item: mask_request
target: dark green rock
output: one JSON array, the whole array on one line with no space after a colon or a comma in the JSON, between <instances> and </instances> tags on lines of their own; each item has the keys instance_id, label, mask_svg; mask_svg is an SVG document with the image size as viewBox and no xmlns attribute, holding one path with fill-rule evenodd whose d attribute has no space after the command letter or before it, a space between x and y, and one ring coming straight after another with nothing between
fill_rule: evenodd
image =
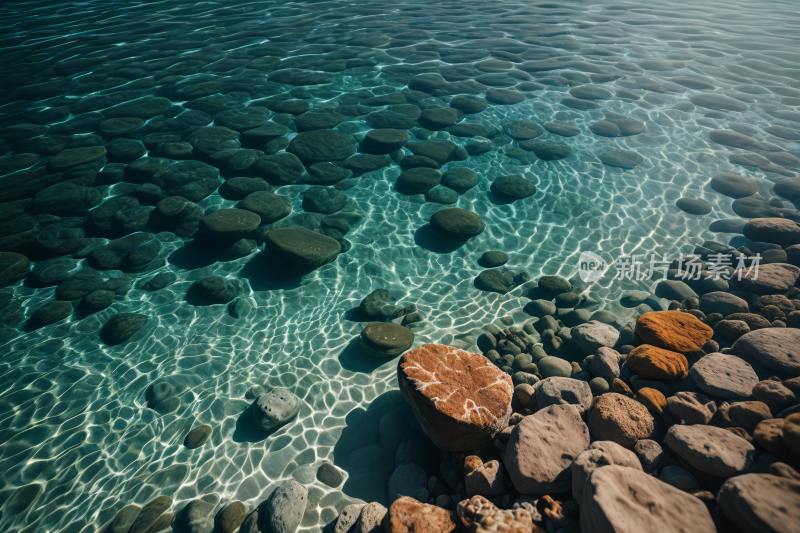
<instances>
[{"instance_id":1,"label":"dark green rock","mask_svg":"<svg viewBox=\"0 0 800 533\"><path fill-rule=\"evenodd\" d=\"M73 307L68 301L53 301L44 305L35 311L31 317L32 321L42 325L48 325L64 319L72 315L74 311Z\"/></svg>"},{"instance_id":2,"label":"dark green rock","mask_svg":"<svg viewBox=\"0 0 800 533\"><path fill-rule=\"evenodd\" d=\"M148 316L132 313L120 313L110 317L99 333L101 340L107 344L114 345L124 343L132 337L144 327L148 320Z\"/></svg>"},{"instance_id":3,"label":"dark green rock","mask_svg":"<svg viewBox=\"0 0 800 533\"><path fill-rule=\"evenodd\" d=\"M495 179L492 184L492 190L508 197L515 199L523 199L534 195L536 191L534 184L518 176L501 176Z\"/></svg>"},{"instance_id":4,"label":"dark green rock","mask_svg":"<svg viewBox=\"0 0 800 533\"><path fill-rule=\"evenodd\" d=\"M210 437L212 432L212 426L205 424L193 428L186 436L184 442L184 446L190 449L198 448L207 442Z\"/></svg>"},{"instance_id":5,"label":"dark green rock","mask_svg":"<svg viewBox=\"0 0 800 533\"><path fill-rule=\"evenodd\" d=\"M459 208L448 208L436 212L431 216L430 221L431 227L439 234L445 237L458 240L464 240L478 235L483 232L485 228L485 224L481 218L476 214Z\"/></svg>"},{"instance_id":6,"label":"dark green rock","mask_svg":"<svg viewBox=\"0 0 800 533\"><path fill-rule=\"evenodd\" d=\"M413 332L407 328L391 322L372 322L363 329L360 336L360 344L363 349L372 356L381 358L394 357L406 351L412 346L415 337Z\"/></svg>"}]
</instances>

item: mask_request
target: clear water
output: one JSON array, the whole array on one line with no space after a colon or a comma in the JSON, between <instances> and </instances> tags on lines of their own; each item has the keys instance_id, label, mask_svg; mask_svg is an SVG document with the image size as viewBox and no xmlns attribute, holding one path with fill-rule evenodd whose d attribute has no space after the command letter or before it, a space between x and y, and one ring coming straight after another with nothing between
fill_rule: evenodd
<instances>
[{"instance_id":1,"label":"clear water","mask_svg":"<svg viewBox=\"0 0 800 533\"><path fill-rule=\"evenodd\" d=\"M457 206L480 213L488 229L455 250L430 240L422 229L440 205L399 194L392 186L401 169L396 165L363 176L347 192L364 216L347 236L354 246L334 262L288 285L268 278L256 254L234 261L200 266L179 261L183 239L165 243L160 254L179 281L155 293L136 289L104 311L31 331L6 332L0 363L0 464L3 531L88 532L98 530L126 503L144 504L159 493L174 497L176 510L198 496L220 505L239 499L252 509L283 479L305 478L323 461L332 461L346 472L347 482L337 490L313 480L301 531L320 531L344 506L359 499L387 502L386 485L399 441L416 423L396 390L395 360L373 360L358 348L357 337L364 325L349 312L372 290L386 288L404 304L415 303L427 320L414 326L415 346L429 341L473 349L480 328L492 323L523 324L523 287L504 295L478 291L472 281L482 269L476 261L485 250L498 249L510 254L509 268L527 270L533 280L542 275L575 276L579 253L592 250L611 260L622 253L687 254L704 240L738 243L742 236L709 232L713 220L735 218L731 199L711 191L707 184L716 173L735 172L749 177L766 199L780 175L729 163L728 154L741 151L711 142L708 130L737 129L800 156L799 145L763 132L772 123L800 129L800 124L770 115L776 110L796 111L799 101L760 87L800 87L800 11L796 2L480 2L360 2L136 2L130 1L8 2L0 6L0 66L4 91L0 119L5 127L25 121L26 114L55 104L16 101L12 89L60 75L54 62L109 56L95 65L87 60L86 75L112 59L120 65L190 53L186 46L165 47L170 40L196 40L196 48L225 52L268 40L289 50L288 55L316 54L350 45L389 51L394 64L334 73L330 88L340 93L369 89L379 95L403 88L410 75L447 66L437 51L444 47L518 53L546 50L569 61L583 61L615 73L615 62L638 63L654 59L681 62L684 67L624 77L599 86L634 91L641 100L607 99L597 111L575 111L559 103L570 86L547 86L514 106L493 106L466 119L499 129L511 120L566 121L582 127L578 137L542 136L572 146L572 156L559 161L523 162L504 156L499 142L492 152L444 167L466 166L478 172L479 184L459 199ZM265 438L248 432L243 414L251 401L246 392L255 386L288 386L305 403L297 419ZM224 305L193 306L184 297L193 281L213 273L240 280L254 309L247 318L233 319ZM99 342L98 329L116 312L143 312L157 324L144 340L112 347ZM646 122L647 132L631 137L607 138L592 134L587 126L603 118L603 111L613 111ZM536 196L509 204L496 203L489 191L492 179L509 173L522 176L537 184ZM748 105L743 112L681 111L673 107L700 92L724 93ZM621 290L649 288L650 283L606 279L589 288L590 294L623 320L632 312L618 305ZM145 389L164 380L181 390L179 407L165 415L146 408ZM636 79L666 81L675 76L700 77L712 83L715 89L660 92L638 88ZM31 289L18 282L8 288L22 303L27 317L54 296L54 288ZM602 165L596 154L608 149L634 150L646 159L634 170ZM186 432L200 423L213 426L212 440L197 450L182 446ZM674 205L679 197L701 198L714 206L710 216L688 215ZM27 484L39 486L31 503L18 513L11 510L12 494ZM215 193L198 203L207 211L236 205ZM280 187L300 213L304 184ZM264 74L247 69L242 75L264 82ZM532 82L557 72L533 72ZM362 117L349 121L368 131ZM325 106L325 100L311 97L312 106Z\"/></svg>"}]
</instances>

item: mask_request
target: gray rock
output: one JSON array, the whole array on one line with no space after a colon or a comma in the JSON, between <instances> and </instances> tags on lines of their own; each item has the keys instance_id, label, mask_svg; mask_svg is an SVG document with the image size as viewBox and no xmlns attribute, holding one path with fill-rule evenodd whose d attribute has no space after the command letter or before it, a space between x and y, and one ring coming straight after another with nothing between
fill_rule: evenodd
<instances>
[{"instance_id":1,"label":"gray rock","mask_svg":"<svg viewBox=\"0 0 800 533\"><path fill-rule=\"evenodd\" d=\"M127 533L139 515L142 508L134 504L130 504L119 510L115 516L105 529L105 533Z\"/></svg>"},{"instance_id":2,"label":"gray rock","mask_svg":"<svg viewBox=\"0 0 800 533\"><path fill-rule=\"evenodd\" d=\"M388 486L389 500L393 501L403 496L408 496L420 500L422 488L426 490L427 482L427 476L424 469L420 466L414 463L410 463L397 467L389 479Z\"/></svg>"},{"instance_id":3,"label":"gray rock","mask_svg":"<svg viewBox=\"0 0 800 533\"><path fill-rule=\"evenodd\" d=\"M605 378L610 381L615 378L619 378L620 374L619 362L620 360L620 354L614 349L607 347L601 347L596 351L588 369L595 375Z\"/></svg>"},{"instance_id":4,"label":"gray rock","mask_svg":"<svg viewBox=\"0 0 800 533\"><path fill-rule=\"evenodd\" d=\"M504 492L503 477L503 468L497 460L493 460L485 463L475 470L466 475L464 480L464 484L467 496L471 497L475 495L480 495L489 498L497 496Z\"/></svg>"},{"instance_id":5,"label":"gray rock","mask_svg":"<svg viewBox=\"0 0 800 533\"><path fill-rule=\"evenodd\" d=\"M667 462L668 457L659 443L653 440L647 439L640 439L634 446L633 451L639 460L643 470L647 473L653 473L662 467Z\"/></svg>"},{"instance_id":6,"label":"gray rock","mask_svg":"<svg viewBox=\"0 0 800 533\"><path fill-rule=\"evenodd\" d=\"M755 448L746 440L724 429L712 426L696 425L688 426L676 425L669 429L663 442L675 453L693 467L702 472L721 477L728 477L748 473L755 465Z\"/></svg>"},{"instance_id":7,"label":"gray rock","mask_svg":"<svg viewBox=\"0 0 800 533\"><path fill-rule=\"evenodd\" d=\"M181 525L185 533L211 533L214 527L214 516L212 513L215 507L214 504L198 499L189 502L184 508L182 512L182 520Z\"/></svg>"},{"instance_id":8,"label":"gray rock","mask_svg":"<svg viewBox=\"0 0 800 533\"><path fill-rule=\"evenodd\" d=\"M661 280L656 286L654 292L658 297L670 300L682 301L685 299L698 296L687 284L682 281L674 280Z\"/></svg>"},{"instance_id":9,"label":"gray rock","mask_svg":"<svg viewBox=\"0 0 800 533\"><path fill-rule=\"evenodd\" d=\"M172 504L173 499L168 496L162 495L152 500L143 507L130 528L130 533L145 533Z\"/></svg>"},{"instance_id":10,"label":"gray rock","mask_svg":"<svg viewBox=\"0 0 800 533\"><path fill-rule=\"evenodd\" d=\"M581 501L584 484L594 471L603 466L616 465L642 470L642 467L636 455L613 441L595 441L574 460L570 467L572 476L572 495L577 501Z\"/></svg>"},{"instance_id":11,"label":"gray rock","mask_svg":"<svg viewBox=\"0 0 800 533\"><path fill-rule=\"evenodd\" d=\"M556 377L562 377L567 378L571 376L572 372L572 365L567 361L558 357L548 356L536 362L539 372L543 378Z\"/></svg>"},{"instance_id":12,"label":"gray rock","mask_svg":"<svg viewBox=\"0 0 800 533\"><path fill-rule=\"evenodd\" d=\"M572 328L571 333L573 342L581 351L584 355L595 354L600 347L608 347L613 348L619 339L619 331L610 325L595 321L591 321Z\"/></svg>"},{"instance_id":13,"label":"gray rock","mask_svg":"<svg viewBox=\"0 0 800 533\"><path fill-rule=\"evenodd\" d=\"M317 480L330 487L335 488L342 484L344 477L341 471L333 465L329 463L323 463L317 471L316 476Z\"/></svg>"},{"instance_id":14,"label":"gray rock","mask_svg":"<svg viewBox=\"0 0 800 533\"><path fill-rule=\"evenodd\" d=\"M307 505L308 491L303 485L294 480L289 480L281 483L269 497L265 504L264 529L272 533L294 533L300 524Z\"/></svg>"},{"instance_id":15,"label":"gray rock","mask_svg":"<svg viewBox=\"0 0 800 533\"><path fill-rule=\"evenodd\" d=\"M505 450L505 465L514 486L521 494L540 495L570 490L572 484L570 466L573 461L589 444L589 430L574 407L567 405L553 405L525 418L514 427Z\"/></svg>"},{"instance_id":16,"label":"gray rock","mask_svg":"<svg viewBox=\"0 0 800 533\"><path fill-rule=\"evenodd\" d=\"M334 527L334 533L355 533L355 529L362 510L366 504L352 504L345 507L340 514Z\"/></svg>"},{"instance_id":17,"label":"gray rock","mask_svg":"<svg viewBox=\"0 0 800 533\"><path fill-rule=\"evenodd\" d=\"M534 300L527 303L524 308L525 312L533 316L540 317L547 315L555 315L557 310L555 304L550 301L541 299L537 300Z\"/></svg>"},{"instance_id":18,"label":"gray rock","mask_svg":"<svg viewBox=\"0 0 800 533\"><path fill-rule=\"evenodd\" d=\"M107 344L112 345L120 344L125 342L135 335L147 323L148 317L144 315L132 313L119 313L110 317L99 333L101 340Z\"/></svg>"},{"instance_id":19,"label":"gray rock","mask_svg":"<svg viewBox=\"0 0 800 533\"><path fill-rule=\"evenodd\" d=\"M754 386L758 383L758 377L750 364L737 356L719 353L712 353L702 358L690 368L690 375L693 380L703 392L731 401L742 401L748 399Z\"/></svg>"},{"instance_id":20,"label":"gray rock","mask_svg":"<svg viewBox=\"0 0 800 533\"><path fill-rule=\"evenodd\" d=\"M724 292L717 291L704 294L700 299L700 310L707 315L713 313L719 313L725 316L736 313L749 313L749 307L746 301L732 294Z\"/></svg>"},{"instance_id":21,"label":"gray rock","mask_svg":"<svg viewBox=\"0 0 800 533\"><path fill-rule=\"evenodd\" d=\"M763 532L778 533L794 533L800 520L800 481L767 474L746 474L728 479L720 489L718 496L719 505L724 515L742 531L749 533Z\"/></svg>"},{"instance_id":22,"label":"gray rock","mask_svg":"<svg viewBox=\"0 0 800 533\"><path fill-rule=\"evenodd\" d=\"M541 381L536 388L536 406L541 409L554 405L562 405L566 404L575 406L581 416L591 407L592 395L590 387L587 382L564 377L550 377Z\"/></svg>"},{"instance_id":23,"label":"gray rock","mask_svg":"<svg viewBox=\"0 0 800 533\"><path fill-rule=\"evenodd\" d=\"M269 430L284 424L296 415L300 410L302 406L302 401L288 389L282 387L278 387L267 393L261 395L254 403L252 409L254 419L257 426L264 430Z\"/></svg>"},{"instance_id":24,"label":"gray rock","mask_svg":"<svg viewBox=\"0 0 800 533\"><path fill-rule=\"evenodd\" d=\"M792 328L766 328L749 332L739 338L733 345L731 349L734 354L740 354L744 357L751 357L768 367L774 370L787 373L793 376L800 376L800 330Z\"/></svg>"},{"instance_id":25,"label":"gray rock","mask_svg":"<svg viewBox=\"0 0 800 533\"><path fill-rule=\"evenodd\" d=\"M388 511L384 506L377 502L371 502L362 508L361 513L355 528L355 533L382 533L383 529L382 522Z\"/></svg>"}]
</instances>

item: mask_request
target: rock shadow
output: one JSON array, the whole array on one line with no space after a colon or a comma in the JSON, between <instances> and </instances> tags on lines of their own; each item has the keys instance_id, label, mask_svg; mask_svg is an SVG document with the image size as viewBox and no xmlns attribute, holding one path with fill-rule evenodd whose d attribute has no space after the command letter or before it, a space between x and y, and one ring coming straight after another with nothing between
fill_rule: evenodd
<instances>
[{"instance_id":1,"label":"rock shadow","mask_svg":"<svg viewBox=\"0 0 800 533\"><path fill-rule=\"evenodd\" d=\"M241 414L236 421L234 432L231 437L234 442L241 443L256 443L261 442L273 436L280 434L293 424L297 417L294 417L285 424L269 430L263 430L257 426L253 418L252 410L255 402L254 400Z\"/></svg>"},{"instance_id":2,"label":"rock shadow","mask_svg":"<svg viewBox=\"0 0 800 533\"><path fill-rule=\"evenodd\" d=\"M379 367L394 359L390 358L382 359L374 357L367 353L360 345L359 337L354 337L343 350L339 356L339 363L343 368L352 372L363 373L369 374Z\"/></svg>"},{"instance_id":3,"label":"rock shadow","mask_svg":"<svg viewBox=\"0 0 800 533\"><path fill-rule=\"evenodd\" d=\"M305 268L299 265L291 264L268 247L267 249L254 255L239 272L239 276L248 280L252 289L256 291L267 291L291 289L301 286L304 276L314 271L314 268Z\"/></svg>"},{"instance_id":4,"label":"rock shadow","mask_svg":"<svg viewBox=\"0 0 800 533\"><path fill-rule=\"evenodd\" d=\"M451 253L457 250L466 244L469 240L455 240L444 237L435 232L430 224L426 224L417 230L414 235L415 244L431 252L442 254Z\"/></svg>"}]
</instances>

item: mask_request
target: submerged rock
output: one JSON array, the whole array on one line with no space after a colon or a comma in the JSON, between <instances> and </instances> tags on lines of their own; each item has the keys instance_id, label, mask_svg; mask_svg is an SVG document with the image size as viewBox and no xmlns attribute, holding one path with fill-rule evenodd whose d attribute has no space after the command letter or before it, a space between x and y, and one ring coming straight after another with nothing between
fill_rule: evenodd
<instances>
[{"instance_id":1,"label":"submerged rock","mask_svg":"<svg viewBox=\"0 0 800 533\"><path fill-rule=\"evenodd\" d=\"M148 321L148 317L142 314L128 313L119 313L110 317L99 333L100 337L106 344L113 345L124 343L132 337L142 329Z\"/></svg>"},{"instance_id":2,"label":"submerged rock","mask_svg":"<svg viewBox=\"0 0 800 533\"><path fill-rule=\"evenodd\" d=\"M281 483L273 492L264 504L264 525L271 533L294 533L300 524L307 505L308 491L304 486L294 480L289 480Z\"/></svg>"},{"instance_id":3,"label":"submerged rock","mask_svg":"<svg viewBox=\"0 0 800 533\"><path fill-rule=\"evenodd\" d=\"M406 327L390 322L372 322L363 329L360 335L360 344L363 349L372 356L381 358L394 357L402 353L410 348L414 341L414 333Z\"/></svg>"},{"instance_id":4,"label":"submerged rock","mask_svg":"<svg viewBox=\"0 0 800 533\"><path fill-rule=\"evenodd\" d=\"M341 251L341 245L335 239L307 229L298 227L280 228L271 230L267 233L265 238L269 245L273 247L279 255L294 264L308 268L317 268L333 261Z\"/></svg>"},{"instance_id":5,"label":"submerged rock","mask_svg":"<svg viewBox=\"0 0 800 533\"><path fill-rule=\"evenodd\" d=\"M299 413L302 406L302 401L297 396L287 389L283 387L278 387L258 397L253 404L252 411L254 420L257 426L263 430L270 430L286 423Z\"/></svg>"},{"instance_id":6,"label":"submerged rock","mask_svg":"<svg viewBox=\"0 0 800 533\"><path fill-rule=\"evenodd\" d=\"M458 208L449 208L438 211L431 216L430 221L431 226L436 232L445 237L458 240L468 239L478 235L484 231L485 225L483 221L477 214Z\"/></svg>"}]
</instances>

